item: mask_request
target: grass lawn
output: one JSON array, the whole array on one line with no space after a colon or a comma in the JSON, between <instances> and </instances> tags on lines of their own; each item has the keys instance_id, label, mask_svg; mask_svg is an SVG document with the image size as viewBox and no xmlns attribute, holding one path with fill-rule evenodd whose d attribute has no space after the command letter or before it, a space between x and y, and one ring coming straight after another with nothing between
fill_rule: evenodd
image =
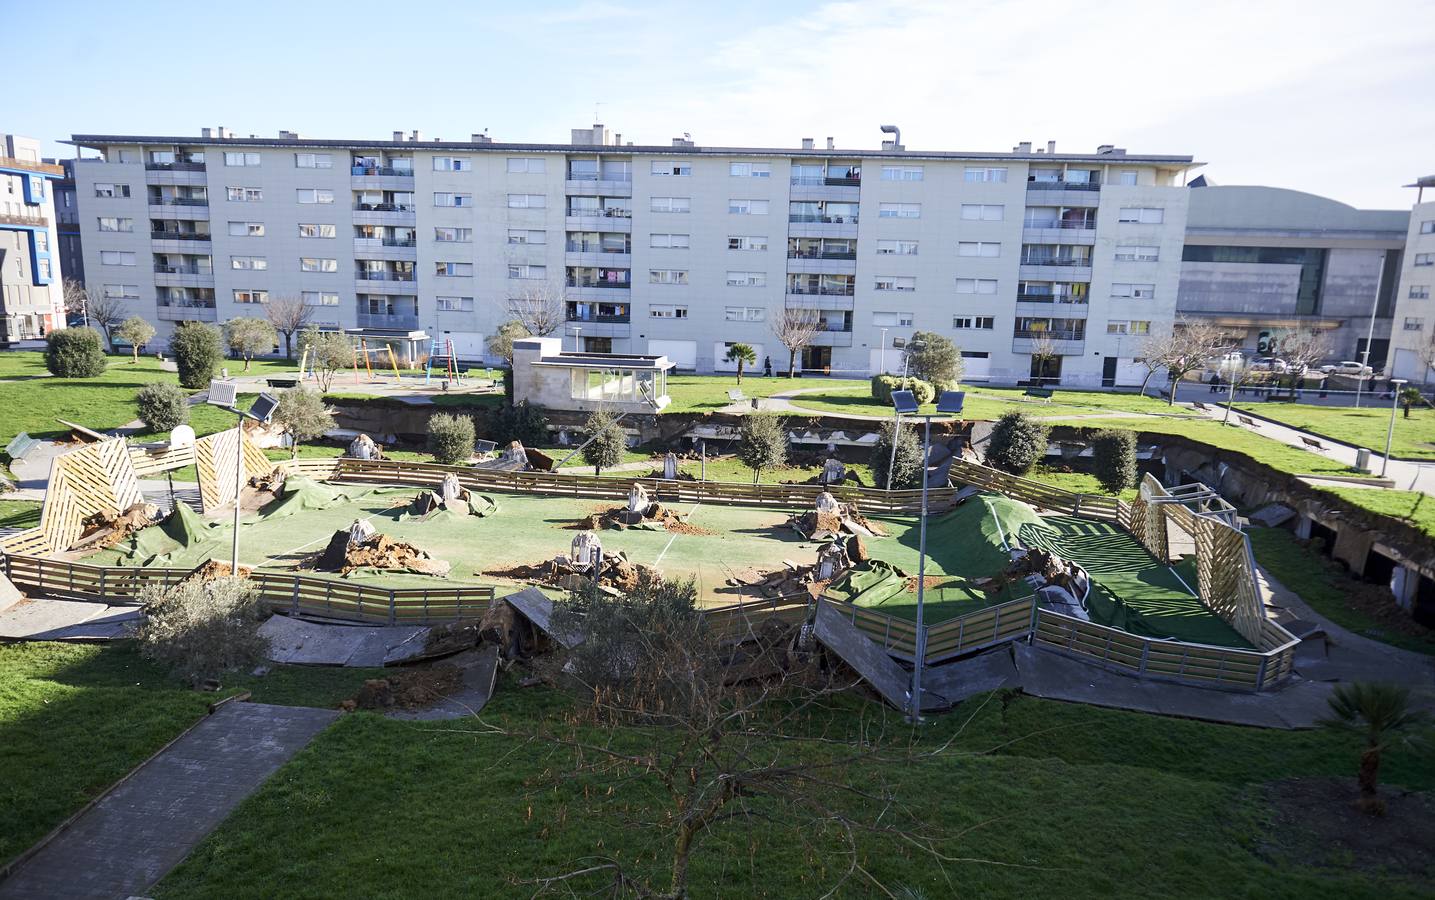
<instances>
[{"instance_id":1,"label":"grass lawn","mask_svg":"<svg viewBox=\"0 0 1435 900\"><path fill-rule=\"evenodd\" d=\"M1352 407L1333 407L1287 403L1236 403L1236 407L1302 430L1308 431L1342 442L1383 452L1390 421L1390 402L1377 397L1371 400L1372 405L1357 409ZM1413 408L1408 419L1397 411L1392 443L1392 455L1398 458L1435 459L1435 408Z\"/></svg>"},{"instance_id":2,"label":"grass lawn","mask_svg":"<svg viewBox=\"0 0 1435 900\"><path fill-rule=\"evenodd\" d=\"M42 505L40 501L18 500L0 500L0 528L24 529L38 526L40 521Z\"/></svg>"},{"instance_id":3,"label":"grass lawn","mask_svg":"<svg viewBox=\"0 0 1435 900\"><path fill-rule=\"evenodd\" d=\"M0 770L8 773L5 790L0 792L0 862L14 857L204 714L207 705L222 695L192 691L143 659L130 644L92 645L49 643L0 644ZM237 677L227 680L226 689L251 689L256 701L331 707L355 691L374 670L277 667L265 678Z\"/></svg>"},{"instance_id":4,"label":"grass lawn","mask_svg":"<svg viewBox=\"0 0 1435 900\"><path fill-rule=\"evenodd\" d=\"M1114 495L1105 490L1094 475L1082 472L1061 472L1042 465L1027 473L1024 477L1060 488L1069 492L1107 496L1115 496L1121 499L1130 501L1137 497L1138 492L1137 488L1131 488Z\"/></svg>"},{"instance_id":5,"label":"grass lawn","mask_svg":"<svg viewBox=\"0 0 1435 900\"><path fill-rule=\"evenodd\" d=\"M1164 401L1127 393L1070 391L1058 389L1051 404L1023 397L1022 390L967 386L963 417L969 420L984 421L994 420L1009 411L1020 410L1039 417L1092 415L1107 412L1130 412L1157 415L1191 416L1190 411L1181 406L1169 407ZM794 396L788 401L801 409L832 414L891 417L892 407L878 403L872 398L869 384L864 382L846 386L834 382L831 388L823 384L823 391ZM923 408L935 412L935 403ZM798 384L799 389L809 386Z\"/></svg>"},{"instance_id":6,"label":"grass lawn","mask_svg":"<svg viewBox=\"0 0 1435 900\"><path fill-rule=\"evenodd\" d=\"M1303 544L1291 533L1283 529L1252 527L1247 530L1257 561L1279 581L1298 595L1319 613L1341 626L1363 636L1416 652L1435 655L1435 631L1421 627L1395 606L1387 590L1358 581L1337 564ZM1358 603L1363 592L1372 592L1371 603Z\"/></svg>"},{"instance_id":7,"label":"grass lawn","mask_svg":"<svg viewBox=\"0 0 1435 900\"><path fill-rule=\"evenodd\" d=\"M794 378L755 376L745 371L742 383L738 384L735 373L720 375L671 375L666 382L671 404L664 409L664 413L713 411L729 405L728 391L740 389L747 398L761 398L790 390L812 387L821 387L834 389L869 388L869 382L865 380L818 377Z\"/></svg>"},{"instance_id":8,"label":"grass lawn","mask_svg":"<svg viewBox=\"0 0 1435 900\"><path fill-rule=\"evenodd\" d=\"M1427 536L1435 536L1435 497L1418 492L1379 488L1366 488L1356 487L1344 488L1321 486L1321 491L1333 494L1372 512L1406 522Z\"/></svg>"},{"instance_id":9,"label":"grass lawn","mask_svg":"<svg viewBox=\"0 0 1435 900\"><path fill-rule=\"evenodd\" d=\"M1428 883L1349 871L1335 858L1322 870L1270 860L1271 847L1289 836L1268 832L1271 810L1258 788L1277 779L1299 776L1348 777L1354 794L1355 741L1332 733L1263 731L1045 701L1012 693L990 703L975 697L953 714L936 718L918 738L919 749L939 751L915 762L877 764L900 805L944 837L941 849L964 860L944 866L887 837L861 832L862 863L889 888L927 897L1198 897L1327 898L1428 896ZM548 688L520 689L506 677L482 718L509 735L446 723L404 723L364 713L345 716L274 776L154 890L160 898L241 898L286 895L397 897L508 897L534 894L525 880L562 873L609 854L646 873L663 869L672 834L647 824L666 814L662 799L641 783L563 777L566 753L522 737L554 724L569 702ZM756 795L747 804L771 817L719 825L693 859L692 897L818 897L835 877L837 858L802 842L795 826ZM1435 771L1413 750L1392 750L1381 772L1386 784L1421 790L1435 786ZM801 725L814 731L833 721L850 728L859 701L842 697ZM815 759L832 750L792 743L783 761ZM873 897L870 886L855 881L836 896ZM583 896L598 886L581 879L564 885ZM591 743L607 743L608 731L579 733ZM889 726L906 735L889 710Z\"/></svg>"}]
</instances>

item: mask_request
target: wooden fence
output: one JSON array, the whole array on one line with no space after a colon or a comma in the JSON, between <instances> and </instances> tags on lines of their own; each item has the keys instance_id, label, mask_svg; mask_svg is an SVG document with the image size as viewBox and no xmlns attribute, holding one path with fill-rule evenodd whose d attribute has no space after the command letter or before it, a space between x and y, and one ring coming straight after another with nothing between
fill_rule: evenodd
<instances>
[{"instance_id":1,"label":"wooden fence","mask_svg":"<svg viewBox=\"0 0 1435 900\"><path fill-rule=\"evenodd\" d=\"M7 553L48 554L67 550L82 536L84 518L102 510L120 512L143 499L125 442L121 438L83 445L52 460L40 525L12 535L0 542L0 549Z\"/></svg>"},{"instance_id":2,"label":"wooden fence","mask_svg":"<svg viewBox=\"0 0 1435 900\"><path fill-rule=\"evenodd\" d=\"M926 665L932 665L997 645L1027 638L1033 627L1036 599L1032 596L1003 603L926 627ZM917 630L915 622L851 604L823 599L892 656L911 662L916 659Z\"/></svg>"},{"instance_id":3,"label":"wooden fence","mask_svg":"<svg viewBox=\"0 0 1435 900\"><path fill-rule=\"evenodd\" d=\"M1041 508L1103 521L1117 521L1119 512L1119 500L1110 496L1076 493L965 460L954 459L949 472L950 479L980 488L997 492Z\"/></svg>"}]
</instances>

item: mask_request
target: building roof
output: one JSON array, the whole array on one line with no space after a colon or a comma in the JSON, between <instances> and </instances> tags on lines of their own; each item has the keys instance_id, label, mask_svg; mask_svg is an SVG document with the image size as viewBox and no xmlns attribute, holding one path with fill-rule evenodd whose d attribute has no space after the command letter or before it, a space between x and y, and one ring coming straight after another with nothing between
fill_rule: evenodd
<instances>
[{"instance_id":1,"label":"building roof","mask_svg":"<svg viewBox=\"0 0 1435 900\"><path fill-rule=\"evenodd\" d=\"M664 356L641 356L637 355L563 352L555 356L544 356L534 362L533 365L553 366L571 368L648 370L655 371L671 369L676 365Z\"/></svg>"},{"instance_id":2,"label":"building roof","mask_svg":"<svg viewBox=\"0 0 1435 900\"><path fill-rule=\"evenodd\" d=\"M1368 239L1388 239L1404 243L1410 216L1409 210L1362 210L1332 199L1300 191L1264 186L1207 186L1191 188L1187 219L1187 234L1213 235L1252 232L1288 235L1296 234L1333 236L1346 235Z\"/></svg>"},{"instance_id":3,"label":"building roof","mask_svg":"<svg viewBox=\"0 0 1435 900\"><path fill-rule=\"evenodd\" d=\"M1080 162L1105 164L1132 163L1189 167L1202 165L1189 156L1164 154L1136 155L1123 152L1080 154L1033 152L1029 153L962 151L815 149L644 145L605 145L404 140L336 140L303 138L159 136L74 134L66 144L97 149L112 145L141 145L231 147L261 147L323 149L460 151L489 153L522 152L575 154L592 153L679 156L783 156L813 158L933 159Z\"/></svg>"}]
</instances>

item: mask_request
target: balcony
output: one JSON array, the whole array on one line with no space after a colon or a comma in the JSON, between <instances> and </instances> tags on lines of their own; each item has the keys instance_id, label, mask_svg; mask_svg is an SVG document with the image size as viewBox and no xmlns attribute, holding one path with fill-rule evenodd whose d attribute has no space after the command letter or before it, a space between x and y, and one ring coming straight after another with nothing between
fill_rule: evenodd
<instances>
[{"instance_id":1,"label":"balcony","mask_svg":"<svg viewBox=\"0 0 1435 900\"><path fill-rule=\"evenodd\" d=\"M175 163L145 163L145 184L153 186L204 186L208 184L205 163L177 162Z\"/></svg>"},{"instance_id":2,"label":"balcony","mask_svg":"<svg viewBox=\"0 0 1435 900\"><path fill-rule=\"evenodd\" d=\"M569 209L566 214L566 226L567 230L619 233L632 233L632 211L627 209Z\"/></svg>"},{"instance_id":3,"label":"balcony","mask_svg":"<svg viewBox=\"0 0 1435 900\"><path fill-rule=\"evenodd\" d=\"M626 251L606 250L599 250L595 248L579 249L570 244L567 249L565 260L568 266L592 268L628 268L631 264L631 253Z\"/></svg>"},{"instance_id":4,"label":"balcony","mask_svg":"<svg viewBox=\"0 0 1435 900\"><path fill-rule=\"evenodd\" d=\"M1083 296L1077 297L1040 292L1018 291L1016 298L1018 302L1045 303L1051 304L1084 305L1088 302L1087 297Z\"/></svg>"},{"instance_id":5,"label":"balcony","mask_svg":"<svg viewBox=\"0 0 1435 900\"><path fill-rule=\"evenodd\" d=\"M412 273L381 271L360 271L355 273L356 281L397 282L416 282L416 273Z\"/></svg>"},{"instance_id":6,"label":"balcony","mask_svg":"<svg viewBox=\"0 0 1435 900\"><path fill-rule=\"evenodd\" d=\"M1099 206L1100 183L1091 182L1028 181L1026 201L1028 205L1039 206L1062 206L1087 208Z\"/></svg>"},{"instance_id":7,"label":"balcony","mask_svg":"<svg viewBox=\"0 0 1435 900\"><path fill-rule=\"evenodd\" d=\"M414 178L414 171L410 168L400 168L388 166L376 166L352 165L351 170L351 176L376 176Z\"/></svg>"},{"instance_id":8,"label":"balcony","mask_svg":"<svg viewBox=\"0 0 1435 900\"><path fill-rule=\"evenodd\" d=\"M810 224L844 224L857 225L859 219L859 215L827 215L789 214L789 223Z\"/></svg>"},{"instance_id":9,"label":"balcony","mask_svg":"<svg viewBox=\"0 0 1435 900\"><path fill-rule=\"evenodd\" d=\"M168 171L201 172L207 171L205 162L176 161L168 163L146 163L144 167L146 171Z\"/></svg>"},{"instance_id":10,"label":"balcony","mask_svg":"<svg viewBox=\"0 0 1435 900\"><path fill-rule=\"evenodd\" d=\"M1096 237L1095 225L1082 222L1058 222L1045 223L1024 223L1022 239L1025 244L1062 244L1093 245Z\"/></svg>"},{"instance_id":11,"label":"balcony","mask_svg":"<svg viewBox=\"0 0 1435 900\"><path fill-rule=\"evenodd\" d=\"M566 322L577 324L586 324L590 323L601 324L629 324L631 317L627 314L605 314L588 313L584 314L570 314L566 316Z\"/></svg>"},{"instance_id":12,"label":"balcony","mask_svg":"<svg viewBox=\"0 0 1435 900\"><path fill-rule=\"evenodd\" d=\"M416 222L416 206L412 204L382 203L354 203L352 220L355 224L385 226L414 226Z\"/></svg>"},{"instance_id":13,"label":"balcony","mask_svg":"<svg viewBox=\"0 0 1435 900\"><path fill-rule=\"evenodd\" d=\"M812 296L796 295L789 293L785 299L785 307L792 309L804 309L838 311L853 311L856 302L852 296Z\"/></svg>"},{"instance_id":14,"label":"balcony","mask_svg":"<svg viewBox=\"0 0 1435 900\"><path fill-rule=\"evenodd\" d=\"M567 279L566 286L570 288L587 289L616 289L629 290L632 282L626 281L617 281L574 279Z\"/></svg>"},{"instance_id":15,"label":"balcony","mask_svg":"<svg viewBox=\"0 0 1435 900\"><path fill-rule=\"evenodd\" d=\"M841 347L851 347L853 343L853 335L850 329L846 330L831 329L818 332L812 339L812 346Z\"/></svg>"},{"instance_id":16,"label":"balcony","mask_svg":"<svg viewBox=\"0 0 1435 900\"><path fill-rule=\"evenodd\" d=\"M193 265L189 266L160 264L155 264L153 268L155 273L161 274L194 275L213 276L213 267Z\"/></svg>"},{"instance_id":17,"label":"balcony","mask_svg":"<svg viewBox=\"0 0 1435 900\"><path fill-rule=\"evenodd\" d=\"M786 293L795 296L854 296L855 285L848 285L844 287L816 287L808 285L794 284L789 284Z\"/></svg>"},{"instance_id":18,"label":"balcony","mask_svg":"<svg viewBox=\"0 0 1435 900\"><path fill-rule=\"evenodd\" d=\"M380 191L384 190L411 191L414 185L414 172L410 169L403 169L386 166L351 166L351 188L355 189Z\"/></svg>"},{"instance_id":19,"label":"balcony","mask_svg":"<svg viewBox=\"0 0 1435 900\"><path fill-rule=\"evenodd\" d=\"M159 304L156 309L158 319L162 321L190 321L213 322L217 321L217 310L213 304L203 305Z\"/></svg>"},{"instance_id":20,"label":"balcony","mask_svg":"<svg viewBox=\"0 0 1435 900\"><path fill-rule=\"evenodd\" d=\"M814 251L788 250L788 259L815 260L854 260L858 257L855 251Z\"/></svg>"},{"instance_id":21,"label":"balcony","mask_svg":"<svg viewBox=\"0 0 1435 900\"><path fill-rule=\"evenodd\" d=\"M27 216L15 215L7 213L0 213L0 226L9 225L27 227L48 227L49 223L47 218L42 216Z\"/></svg>"},{"instance_id":22,"label":"balcony","mask_svg":"<svg viewBox=\"0 0 1435 900\"><path fill-rule=\"evenodd\" d=\"M363 259L406 261L415 261L417 256L416 243L413 239L405 240L390 238L354 238L354 256Z\"/></svg>"},{"instance_id":23,"label":"balcony","mask_svg":"<svg viewBox=\"0 0 1435 900\"><path fill-rule=\"evenodd\" d=\"M1023 256L1020 261L1021 266L1081 267L1090 267L1092 260L1088 257L1072 257L1058 256L1054 257L1038 256Z\"/></svg>"},{"instance_id":24,"label":"balcony","mask_svg":"<svg viewBox=\"0 0 1435 900\"><path fill-rule=\"evenodd\" d=\"M174 198L158 201L151 199L148 205L148 211L151 218L207 221L210 217L209 205L207 200L197 200L182 198Z\"/></svg>"},{"instance_id":25,"label":"balcony","mask_svg":"<svg viewBox=\"0 0 1435 900\"><path fill-rule=\"evenodd\" d=\"M625 178L609 178L599 179L596 175L592 178L583 177L575 178L570 175L565 184L565 193L570 196L593 196L632 197L631 177Z\"/></svg>"},{"instance_id":26,"label":"balcony","mask_svg":"<svg viewBox=\"0 0 1435 900\"><path fill-rule=\"evenodd\" d=\"M1064 356L1083 355L1085 351L1083 332L1025 332L1019 331L1014 333L1012 344L1012 353L1030 355L1041 349L1048 349L1058 355ZM1047 339L1040 347L1038 343L1043 337Z\"/></svg>"},{"instance_id":27,"label":"balcony","mask_svg":"<svg viewBox=\"0 0 1435 900\"><path fill-rule=\"evenodd\" d=\"M158 252L195 252L195 242L210 242L213 236L208 232L187 232L163 230L153 230L151 233L152 241L165 243L167 247L153 247ZM174 249L168 247L172 243Z\"/></svg>"},{"instance_id":28,"label":"balcony","mask_svg":"<svg viewBox=\"0 0 1435 900\"><path fill-rule=\"evenodd\" d=\"M0 155L0 169L20 170L58 176L63 176L64 170L62 166L31 161Z\"/></svg>"},{"instance_id":29,"label":"balcony","mask_svg":"<svg viewBox=\"0 0 1435 900\"><path fill-rule=\"evenodd\" d=\"M357 327L397 331L410 331L419 329L419 318L416 312L412 313L397 313L395 314L358 312L357 317Z\"/></svg>"}]
</instances>

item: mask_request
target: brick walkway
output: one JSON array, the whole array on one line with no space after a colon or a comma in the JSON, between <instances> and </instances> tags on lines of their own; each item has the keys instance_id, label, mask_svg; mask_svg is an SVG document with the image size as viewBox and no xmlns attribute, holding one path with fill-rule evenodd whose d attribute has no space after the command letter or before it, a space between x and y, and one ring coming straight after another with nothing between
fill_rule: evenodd
<instances>
[{"instance_id":1,"label":"brick walkway","mask_svg":"<svg viewBox=\"0 0 1435 900\"><path fill-rule=\"evenodd\" d=\"M337 717L337 711L246 703L228 703L142 767L0 884L0 900L19 898L121 898L142 895L176 865L239 804Z\"/></svg>"}]
</instances>

